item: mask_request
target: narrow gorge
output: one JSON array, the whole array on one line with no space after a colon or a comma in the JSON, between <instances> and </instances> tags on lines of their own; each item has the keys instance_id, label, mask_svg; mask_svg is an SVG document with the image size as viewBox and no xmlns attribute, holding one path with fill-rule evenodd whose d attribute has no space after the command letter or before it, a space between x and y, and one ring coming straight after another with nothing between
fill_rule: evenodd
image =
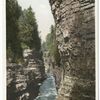
<instances>
[{"instance_id":1,"label":"narrow gorge","mask_svg":"<svg viewBox=\"0 0 100 100\"><path fill-rule=\"evenodd\" d=\"M15 19L17 20L15 24L13 19L9 21L9 17L8 16L7 34L10 34L8 40L8 48L7 68L7 100L95 100L95 1L93 0L48 0L50 5L52 14L54 18L55 24L56 25L51 27L51 32L52 33L48 35L47 41L48 39L52 39L53 42L51 46L51 40L49 42L45 41L50 45L49 50L45 47L42 45L41 40L39 36L38 26L35 17L34 12L33 12L31 7L22 11L20 10L21 15L19 14L20 17ZM23 61L20 63L15 63L18 62L13 60L15 54L11 53L10 49L14 48L16 54L17 55L15 59L16 60L19 53L20 49L18 49L18 55L16 50L17 46L16 47L15 44L19 43L21 40L21 46L22 44L24 48L23 51ZM19 33L21 38L14 44L12 43L16 40L15 38L11 39L10 40L10 35L14 36L15 35L11 35L16 31L12 28L14 28L17 30L15 34ZM8 0L8 9L11 5L11 7L8 14L11 13L11 8L12 10L11 2L14 8L14 6L13 3ZM19 26L16 26L16 23L18 23L19 20ZM9 25L12 21L13 24L11 26ZM20 7L19 5L19 8L15 8L19 11ZM12 15L16 14L16 10ZM17 28L19 28L19 31L16 29ZM13 44L15 46L11 47L10 48ZM53 57L53 53L55 54ZM11 57L8 56L11 55ZM51 47L56 47L54 48Z\"/></svg>"}]
</instances>

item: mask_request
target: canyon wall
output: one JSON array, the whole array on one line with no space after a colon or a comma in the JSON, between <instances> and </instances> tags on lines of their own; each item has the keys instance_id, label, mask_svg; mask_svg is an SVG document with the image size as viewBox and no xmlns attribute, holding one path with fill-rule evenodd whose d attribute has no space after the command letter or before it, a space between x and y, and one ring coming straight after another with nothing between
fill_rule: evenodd
<instances>
[{"instance_id":1,"label":"canyon wall","mask_svg":"<svg viewBox=\"0 0 100 100\"><path fill-rule=\"evenodd\" d=\"M63 70L63 75L59 91L58 92L58 99L56 100L95 100L95 13L94 15L95 9L95 1L93 0L49 0L51 7L52 13L54 17L56 25L56 38L60 55L61 59L61 67Z\"/></svg>"},{"instance_id":2,"label":"canyon wall","mask_svg":"<svg viewBox=\"0 0 100 100\"><path fill-rule=\"evenodd\" d=\"M42 82L44 81L45 77L45 72L42 56L40 52L33 50L26 50L25 54L24 55L24 60L25 60L24 64L18 64L14 62L8 62L7 60L7 100L33 100L37 97L39 93L39 89Z\"/></svg>"}]
</instances>

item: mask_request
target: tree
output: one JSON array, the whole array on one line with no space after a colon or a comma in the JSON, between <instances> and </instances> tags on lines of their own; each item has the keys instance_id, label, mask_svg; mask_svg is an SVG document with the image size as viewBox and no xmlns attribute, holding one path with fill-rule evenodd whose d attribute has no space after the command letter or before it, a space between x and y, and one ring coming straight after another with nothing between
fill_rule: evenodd
<instances>
[{"instance_id":1,"label":"tree","mask_svg":"<svg viewBox=\"0 0 100 100\"><path fill-rule=\"evenodd\" d=\"M51 32L47 35L46 39L46 43L44 43L46 48L50 53L50 57L51 56L54 58L56 65L60 66L60 56L57 44L56 38L56 34L55 31L56 33L55 28L52 24L50 31Z\"/></svg>"},{"instance_id":2,"label":"tree","mask_svg":"<svg viewBox=\"0 0 100 100\"><path fill-rule=\"evenodd\" d=\"M27 8L29 9L24 9L24 12L23 10L22 14L19 19L19 28L20 30L19 35L22 45L23 48L28 47L31 49L35 48L36 50L40 50L41 46L41 41L39 37L38 27L35 17L35 13L33 12L31 7Z\"/></svg>"},{"instance_id":3,"label":"tree","mask_svg":"<svg viewBox=\"0 0 100 100\"><path fill-rule=\"evenodd\" d=\"M19 6L17 1L15 0L6 0L6 38L7 42L6 40L7 46L7 58L11 58L14 60L12 61L17 61L17 59L22 59L22 50L19 38L18 39L18 34L19 30L18 27L18 19L21 14L21 7Z\"/></svg>"}]
</instances>

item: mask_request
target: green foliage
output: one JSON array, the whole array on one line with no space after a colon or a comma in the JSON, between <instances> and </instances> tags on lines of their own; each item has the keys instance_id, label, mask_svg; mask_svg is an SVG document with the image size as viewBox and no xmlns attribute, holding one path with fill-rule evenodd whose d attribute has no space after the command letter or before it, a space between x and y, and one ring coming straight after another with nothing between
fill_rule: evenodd
<instances>
[{"instance_id":1,"label":"green foliage","mask_svg":"<svg viewBox=\"0 0 100 100\"><path fill-rule=\"evenodd\" d=\"M50 53L50 57L51 56L54 58L56 65L60 66L60 56L59 51L57 45L56 36L55 32L55 28L52 24L51 28L51 32L47 35L46 40L45 44L44 42L42 46L44 46L46 51L47 49Z\"/></svg>"},{"instance_id":2,"label":"green foliage","mask_svg":"<svg viewBox=\"0 0 100 100\"><path fill-rule=\"evenodd\" d=\"M50 30L51 30L49 34L47 35L46 40L46 44L48 49L53 56L53 52L54 50L52 49L56 48L54 46L56 41L55 30L54 26L52 25Z\"/></svg>"},{"instance_id":3,"label":"green foliage","mask_svg":"<svg viewBox=\"0 0 100 100\"><path fill-rule=\"evenodd\" d=\"M6 0L6 36L7 42L6 40L7 46L7 57L10 57L14 60L12 61L17 61L18 57L20 60L22 57L22 50L21 46L20 41L18 38L18 31L19 33L18 26L18 19L21 13L21 8L18 4L16 0Z\"/></svg>"},{"instance_id":4,"label":"green foliage","mask_svg":"<svg viewBox=\"0 0 100 100\"><path fill-rule=\"evenodd\" d=\"M52 46L53 50L52 48L53 53L52 53L54 57L55 62L60 68L60 59L61 61L60 56L58 48L57 43L56 41L53 47Z\"/></svg>"},{"instance_id":5,"label":"green foliage","mask_svg":"<svg viewBox=\"0 0 100 100\"><path fill-rule=\"evenodd\" d=\"M42 51L46 51L47 50L46 43L47 42L43 42L42 45L42 49L41 47Z\"/></svg>"},{"instance_id":6,"label":"green foliage","mask_svg":"<svg viewBox=\"0 0 100 100\"><path fill-rule=\"evenodd\" d=\"M40 50L41 46L41 41L39 37L38 26L36 21L34 12L33 12L31 7L29 7L29 8L24 10L22 13L22 14L19 19L19 30L20 28L19 37L22 44L25 44L21 46L25 47L23 46L25 45L26 46L32 49L35 48L36 50Z\"/></svg>"},{"instance_id":7,"label":"green foliage","mask_svg":"<svg viewBox=\"0 0 100 100\"><path fill-rule=\"evenodd\" d=\"M19 62L23 60L23 49L25 49L29 47L31 49L35 48L36 50L40 50L41 46L41 41L39 37L38 26L36 21L34 12L33 12L31 7L28 7L30 8L24 10L23 12L20 6L19 7L17 0L6 0L6 38L7 42L6 40L7 48L7 59L10 58L11 58L13 62Z\"/></svg>"}]
</instances>

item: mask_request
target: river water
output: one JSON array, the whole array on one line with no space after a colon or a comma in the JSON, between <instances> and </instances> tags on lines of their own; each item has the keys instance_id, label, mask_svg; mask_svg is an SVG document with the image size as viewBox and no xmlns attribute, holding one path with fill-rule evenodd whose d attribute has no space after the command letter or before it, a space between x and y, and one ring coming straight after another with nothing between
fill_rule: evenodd
<instances>
[{"instance_id":1,"label":"river water","mask_svg":"<svg viewBox=\"0 0 100 100\"><path fill-rule=\"evenodd\" d=\"M40 95L34 100L56 100L57 92L55 83L55 79L53 75L54 74L48 73L47 76L47 78L43 83L40 88Z\"/></svg>"}]
</instances>

